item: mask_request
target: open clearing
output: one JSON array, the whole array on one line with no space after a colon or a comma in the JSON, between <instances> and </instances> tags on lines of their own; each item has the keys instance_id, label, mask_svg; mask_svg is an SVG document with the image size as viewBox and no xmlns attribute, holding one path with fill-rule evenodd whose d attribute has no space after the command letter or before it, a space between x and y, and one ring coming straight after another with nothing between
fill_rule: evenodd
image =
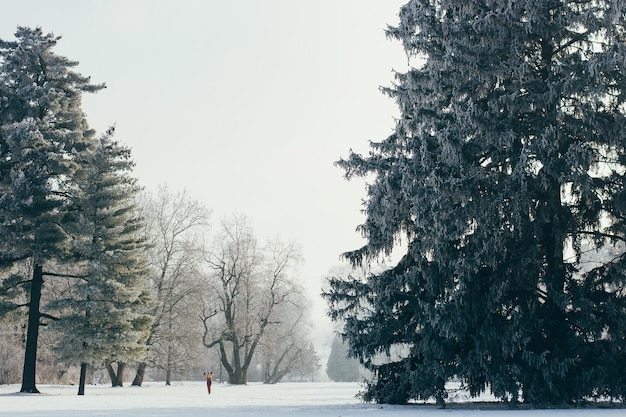
<instances>
[{"instance_id":1,"label":"open clearing","mask_svg":"<svg viewBox=\"0 0 626 417\"><path fill-rule=\"evenodd\" d=\"M41 385L37 386L43 394L19 394L19 385L0 385L0 416L27 417L115 416L152 417L170 416L183 417L208 416L257 417L261 416L282 417L292 416L311 417L341 417L360 416L373 417L444 416L450 417L471 416L502 417L590 416L595 417L626 416L626 409L613 408L608 409L526 410L496 409L465 404L444 410L430 405L393 406L362 403L355 395L359 390L359 383L282 383L274 385L252 384L244 386L236 386L225 384L213 384L213 394L208 395L203 381L195 382L180 382L168 387L161 382L150 382L141 387L112 388L108 386L86 386L86 396L77 396L77 386ZM456 396L456 401L464 402L465 396L461 393Z\"/></svg>"}]
</instances>

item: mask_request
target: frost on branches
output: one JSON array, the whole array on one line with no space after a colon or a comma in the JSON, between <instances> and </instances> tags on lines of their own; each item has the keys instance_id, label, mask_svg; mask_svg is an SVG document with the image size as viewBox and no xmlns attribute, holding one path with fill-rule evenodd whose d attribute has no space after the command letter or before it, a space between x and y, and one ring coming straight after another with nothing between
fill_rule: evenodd
<instances>
[{"instance_id":1,"label":"frost on branches","mask_svg":"<svg viewBox=\"0 0 626 417\"><path fill-rule=\"evenodd\" d=\"M28 318L21 392L38 393L36 373L40 328L56 329L59 336L55 351L64 365L81 364L81 387L84 388L84 367L88 364L135 359L143 355L145 334L151 320L140 312L149 301L142 288L146 273L143 259L146 246L141 237L142 223L134 211L133 200L138 188L130 174L133 164L128 150L111 139L113 130L97 139L81 108L81 94L100 91L105 85L91 83L90 79L74 71L78 63L56 54L53 50L60 38L36 28L17 27L14 41L0 40L0 314L21 310ZM58 294L53 290L58 280L67 284Z\"/></svg>"},{"instance_id":2,"label":"frost on branches","mask_svg":"<svg viewBox=\"0 0 626 417\"><path fill-rule=\"evenodd\" d=\"M446 400L445 381L458 376L474 396L488 389L504 401L544 404L566 404L599 397L622 399L626 389L624 378L626 325L624 282L626 123L624 112L626 49L626 3L619 1L449 1L413 0L401 8L399 25L388 29L388 35L402 42L409 57L421 64L396 75L396 83L384 91L396 101L402 113L391 136L372 145L369 155L352 154L338 162L348 178L372 176L364 206L367 217L359 229L367 239L367 245L344 255L355 265L365 265L391 252L400 237L408 242L403 258L392 268L364 279L330 278L331 288L325 295L334 318L342 321L351 352L375 373L363 397L383 403L404 403L413 399ZM389 355L402 346L403 355Z\"/></svg>"}]
</instances>

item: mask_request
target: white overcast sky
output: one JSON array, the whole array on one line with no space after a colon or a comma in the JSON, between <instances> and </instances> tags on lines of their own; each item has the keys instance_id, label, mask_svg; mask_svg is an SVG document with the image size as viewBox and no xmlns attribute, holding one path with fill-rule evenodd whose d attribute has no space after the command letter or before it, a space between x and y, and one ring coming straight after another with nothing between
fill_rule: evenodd
<instances>
[{"instance_id":1,"label":"white overcast sky","mask_svg":"<svg viewBox=\"0 0 626 417\"><path fill-rule=\"evenodd\" d=\"M186 190L213 211L213 224L232 212L248 215L259 238L274 236L299 242L305 261L301 272L317 294L323 278L338 263L340 253L360 247L364 243L354 228L364 220L360 212L365 191L363 182L348 182L333 163L351 149L367 152L369 141L379 141L392 133L397 106L378 89L393 83L393 70L405 71L407 61L399 42L388 40L383 29L398 22L398 10L405 0L102 0L0 0L0 39L13 40L17 25L35 27L62 36L55 52L80 62L78 72L108 86L106 90L84 97L84 110L92 127L101 132L116 123L116 138L131 148L136 165L135 175L149 191L166 182L172 190Z\"/></svg>"}]
</instances>

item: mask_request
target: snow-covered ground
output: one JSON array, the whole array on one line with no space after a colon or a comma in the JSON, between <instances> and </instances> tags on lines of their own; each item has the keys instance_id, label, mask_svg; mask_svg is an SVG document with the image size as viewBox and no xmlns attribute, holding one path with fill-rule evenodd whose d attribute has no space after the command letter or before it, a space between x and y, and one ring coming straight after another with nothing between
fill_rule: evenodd
<instances>
[{"instance_id":1,"label":"snow-covered ground","mask_svg":"<svg viewBox=\"0 0 626 417\"><path fill-rule=\"evenodd\" d=\"M42 394L19 394L19 385L0 386L0 416L22 417L46 416L65 417L78 416L189 417L203 416L225 417L285 417L289 416L312 417L393 417L436 416L459 417L463 416L508 417L584 416L601 417L626 416L626 409L525 410L478 409L472 406L444 410L428 405L395 406L370 404L364 404L354 397L359 390L359 385L354 383L282 383L274 385L250 384L246 386L237 386L214 384L213 392L209 397L203 382L182 382L169 386L152 382L139 388L135 387L112 388L108 386L86 386L86 396L77 396L77 386L58 386L42 385L38 386ZM464 397L458 397L456 401L462 401Z\"/></svg>"}]
</instances>

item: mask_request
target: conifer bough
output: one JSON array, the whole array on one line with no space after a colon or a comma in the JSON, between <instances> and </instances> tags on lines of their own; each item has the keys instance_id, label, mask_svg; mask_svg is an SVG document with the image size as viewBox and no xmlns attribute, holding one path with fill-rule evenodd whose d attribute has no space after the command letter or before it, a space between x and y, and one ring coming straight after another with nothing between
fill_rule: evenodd
<instances>
[{"instance_id":1,"label":"conifer bough","mask_svg":"<svg viewBox=\"0 0 626 417\"><path fill-rule=\"evenodd\" d=\"M368 241L362 248L344 254L355 265L368 264L395 249L404 251L396 266L364 278L332 277L326 296L332 317L345 322L343 332L355 357L374 373L363 398L387 404L434 398L443 405L448 394L445 383L454 377L463 381L473 396L490 389L502 401L535 404L569 404L597 398L623 399L626 387L623 371L626 360L626 303L624 291L626 195L624 185L626 166L626 124L624 98L626 87L626 3L619 1L448 1L412 0L401 8L399 25L388 28L387 35L402 42L412 65L385 92L397 102L401 115L390 137L372 144L369 155L351 154L337 163L348 177L372 177L364 204L366 219L358 229ZM407 243L396 249L398 239Z\"/></svg>"}]
</instances>

